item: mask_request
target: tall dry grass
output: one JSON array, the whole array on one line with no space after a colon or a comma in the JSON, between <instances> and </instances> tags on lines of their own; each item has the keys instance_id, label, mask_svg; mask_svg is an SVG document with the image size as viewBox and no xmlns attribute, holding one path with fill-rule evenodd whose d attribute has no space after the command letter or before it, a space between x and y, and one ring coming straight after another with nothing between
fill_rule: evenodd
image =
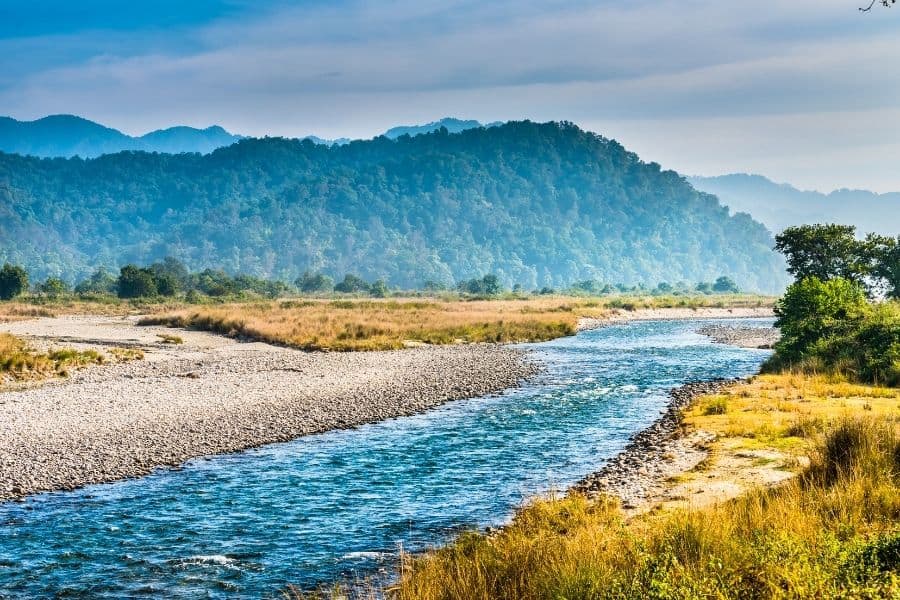
<instances>
[{"instance_id":1,"label":"tall dry grass","mask_svg":"<svg viewBox=\"0 0 900 600\"><path fill-rule=\"evenodd\" d=\"M156 324L197 329L311 350L373 350L396 349L413 343L444 344L460 342L512 342L541 341L574 334L579 316L586 313L600 315L605 309L583 302L545 299L540 301L496 301L348 300L327 301L319 300L285 301L278 303L237 304L191 308L145 317L140 324Z\"/></svg>"},{"instance_id":2,"label":"tall dry grass","mask_svg":"<svg viewBox=\"0 0 900 600\"><path fill-rule=\"evenodd\" d=\"M26 344L24 340L6 333L0 333L0 376L16 380L39 379L51 376L66 376L68 368L103 362L103 356L97 352L92 350L57 349L45 353L37 351Z\"/></svg>"},{"instance_id":3,"label":"tall dry grass","mask_svg":"<svg viewBox=\"0 0 900 600\"><path fill-rule=\"evenodd\" d=\"M185 306L173 310L157 309L154 314L141 320L141 324L191 328L310 350L374 350L397 349L413 343L439 344L485 342L516 342L543 341L574 334L580 317L602 317L617 309L631 310L668 307L695 308L719 305L723 301L715 297L637 297L624 301L620 298L588 298L550 296L510 299L425 299L351 300L299 299L276 302L239 303L217 305ZM759 297L734 296L729 307L757 306L763 303Z\"/></svg>"},{"instance_id":4,"label":"tall dry grass","mask_svg":"<svg viewBox=\"0 0 900 600\"><path fill-rule=\"evenodd\" d=\"M777 488L756 491L729 502L704 509L683 510L643 516L626 523L613 501L591 502L582 497L536 501L522 510L510 525L495 536L467 533L451 545L422 556L406 557L399 582L388 594L402 600L509 600L597 598L893 598L900 596L900 443L895 422L866 418L843 420L822 439L811 465L801 476Z\"/></svg>"}]
</instances>

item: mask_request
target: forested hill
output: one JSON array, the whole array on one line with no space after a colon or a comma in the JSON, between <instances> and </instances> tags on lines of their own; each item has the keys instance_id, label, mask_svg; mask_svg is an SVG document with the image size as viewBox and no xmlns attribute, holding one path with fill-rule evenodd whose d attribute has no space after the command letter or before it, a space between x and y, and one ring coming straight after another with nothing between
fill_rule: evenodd
<instances>
[{"instance_id":1,"label":"forested hill","mask_svg":"<svg viewBox=\"0 0 900 600\"><path fill-rule=\"evenodd\" d=\"M0 260L23 265L37 277L59 275L70 280L86 276L99 265L145 264L166 256L178 257L194 269L209 267L288 280L307 270L339 276L349 272L408 288L429 280L445 283L494 272L508 285L561 286L589 278L611 283L693 282L730 274L744 289L779 292L785 282L782 259L773 252L769 231L746 215L732 216L713 196L697 192L678 174L644 162L617 143L565 123L537 124L525 121L449 134L445 131L394 140L383 137L331 147L281 138L247 139L208 155L125 152L92 159L42 159L0 153Z\"/></svg>"}]
</instances>

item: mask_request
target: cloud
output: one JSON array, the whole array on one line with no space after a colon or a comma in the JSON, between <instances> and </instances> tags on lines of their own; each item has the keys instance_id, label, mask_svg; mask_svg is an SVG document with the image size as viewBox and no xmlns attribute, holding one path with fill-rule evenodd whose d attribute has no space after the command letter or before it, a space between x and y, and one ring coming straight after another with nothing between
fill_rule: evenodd
<instances>
[{"instance_id":1,"label":"cloud","mask_svg":"<svg viewBox=\"0 0 900 600\"><path fill-rule=\"evenodd\" d=\"M891 109L900 89L900 70L890 58L900 47L895 33L900 10L861 15L844 0L724 3L708 0L611 2L397 1L314 2L298 6L277 4L233 18L217 16L201 26L180 27L175 33L156 30L90 32L0 41L0 56L29 56L20 51L29 46L34 60L0 59L0 108L22 118L63 111L82 114L134 132L179 122L202 126L216 121L245 134L370 136L395 123L431 119L449 114L490 120L515 118L566 119L621 132L627 146L630 136L649 153L668 146L669 139L655 139L651 131L682 131L687 122L710 132L708 144L716 142L714 127L727 127L727 137L768 135L774 144L784 134L784 123L816 121L818 128L805 129L805 156L820 153L829 165L843 159L820 146L825 138L842 147L825 115L840 115L850 122L869 130L864 116ZM679 167L697 173L705 163L699 155L695 163L679 162ZM886 175L884 180L900 190L900 176ZM737 160L726 170L745 170Z\"/></svg>"}]
</instances>

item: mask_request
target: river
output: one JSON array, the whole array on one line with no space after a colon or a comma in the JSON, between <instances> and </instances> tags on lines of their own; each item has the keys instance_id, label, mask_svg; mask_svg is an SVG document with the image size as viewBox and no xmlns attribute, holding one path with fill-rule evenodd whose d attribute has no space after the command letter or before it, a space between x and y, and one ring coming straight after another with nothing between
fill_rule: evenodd
<instances>
[{"instance_id":1,"label":"river","mask_svg":"<svg viewBox=\"0 0 900 600\"><path fill-rule=\"evenodd\" d=\"M424 414L304 438L240 453L195 460L178 469L160 470L144 478L28 497L25 501L0 504L0 598L60 596L94 598L161 596L172 598L276 598L289 583L308 588L330 581L392 572L398 550L417 551L448 541L460 529L502 524L525 498L566 488L622 449L632 434L650 424L666 405L668 389L693 380L754 374L770 352L715 345L693 331L705 321L657 321L616 325L541 344L526 345L546 371L524 386L499 395L454 402ZM772 320L740 320L741 325L770 325Z\"/></svg>"}]
</instances>

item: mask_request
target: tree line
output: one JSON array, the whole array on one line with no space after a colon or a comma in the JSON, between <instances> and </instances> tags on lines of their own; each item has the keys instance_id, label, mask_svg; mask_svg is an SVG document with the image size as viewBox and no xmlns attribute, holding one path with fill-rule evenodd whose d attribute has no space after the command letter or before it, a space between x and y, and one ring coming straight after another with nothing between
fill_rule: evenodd
<instances>
[{"instance_id":1,"label":"tree line","mask_svg":"<svg viewBox=\"0 0 900 600\"><path fill-rule=\"evenodd\" d=\"M347 274L337 282L327 274L306 272L290 283L243 274L230 275L221 270L208 269L193 273L180 261L170 256L161 261L143 267L131 264L122 267L117 275L102 267L73 286L56 276L30 286L28 272L20 266L6 264L0 271L0 300L10 300L30 291L34 294L52 299L72 295L88 298L106 295L125 299L182 298L189 302L201 300L205 297L238 297L249 294L261 297L272 298L300 293L310 295L351 294L384 297L394 294L429 292L455 292L468 295L490 297L510 291L515 294L548 294L563 293L581 295L642 294L718 294L739 293L738 285L729 277L723 275L713 282L702 282L695 284L660 282L655 288L644 285L629 286L619 283L614 285L593 280L583 280L559 290L547 287L525 290L520 284L507 289L496 274L487 274L482 277L463 280L450 287L430 280L415 290L392 289L381 279L370 282L357 275Z\"/></svg>"}]
</instances>

